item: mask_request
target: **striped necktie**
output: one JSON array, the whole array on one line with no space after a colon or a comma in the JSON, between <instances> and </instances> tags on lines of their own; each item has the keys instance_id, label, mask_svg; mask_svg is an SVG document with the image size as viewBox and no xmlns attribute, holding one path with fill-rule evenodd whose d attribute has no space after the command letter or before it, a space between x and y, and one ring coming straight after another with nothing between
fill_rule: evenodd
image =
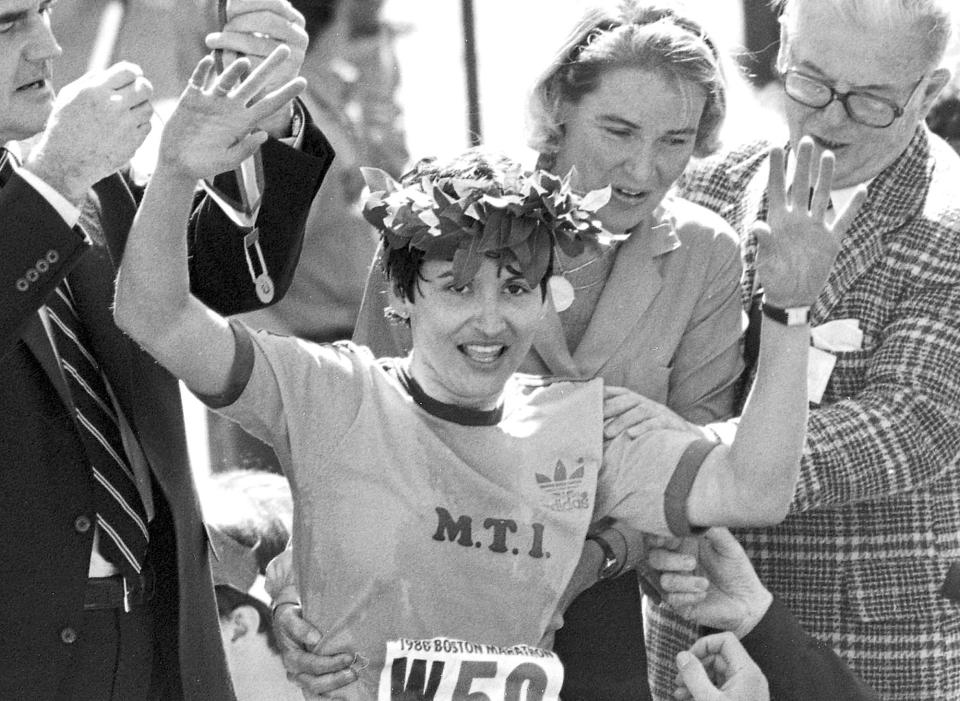
<instances>
[{"instance_id":1,"label":"striped necktie","mask_svg":"<svg viewBox=\"0 0 960 701\"><path fill-rule=\"evenodd\" d=\"M67 281L63 279L47 302L47 311L52 335L75 406L77 425L92 472L97 525L102 535L99 546L101 555L114 564L128 577L140 573L148 544L147 518L132 470L126 459L117 418L99 364L92 354Z\"/></svg>"},{"instance_id":2,"label":"striped necktie","mask_svg":"<svg viewBox=\"0 0 960 701\"><path fill-rule=\"evenodd\" d=\"M5 148L0 148L0 187L5 186L13 172L14 156Z\"/></svg>"}]
</instances>

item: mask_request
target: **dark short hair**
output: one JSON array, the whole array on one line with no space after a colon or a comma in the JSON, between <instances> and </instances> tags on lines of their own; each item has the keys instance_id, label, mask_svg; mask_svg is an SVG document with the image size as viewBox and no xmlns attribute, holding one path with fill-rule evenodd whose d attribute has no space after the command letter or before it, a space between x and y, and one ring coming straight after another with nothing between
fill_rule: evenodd
<instances>
[{"instance_id":1,"label":"dark short hair","mask_svg":"<svg viewBox=\"0 0 960 701\"><path fill-rule=\"evenodd\" d=\"M942 92L932 106L926 118L927 123L932 132L945 139L950 140L960 139L960 90L950 89Z\"/></svg>"},{"instance_id":2,"label":"dark short hair","mask_svg":"<svg viewBox=\"0 0 960 701\"><path fill-rule=\"evenodd\" d=\"M421 183L425 177L441 183L440 188L447 194L455 197L454 180L468 180L483 184L484 180L492 184L502 182L506 173L517 165L515 161L500 154L492 153L481 148L472 148L445 162L434 159L422 159L401 178L401 184L406 186ZM382 260L383 269L395 292L400 298L413 302L419 281L423 279L421 273L423 261L427 258L423 250L413 247L392 248L388 246ZM544 276L539 282L541 294L545 294L546 285L553 268L551 247L551 258Z\"/></svg>"},{"instance_id":3,"label":"dark short hair","mask_svg":"<svg viewBox=\"0 0 960 701\"><path fill-rule=\"evenodd\" d=\"M263 602L256 598L233 587L226 585L215 585L215 592L219 616L222 620L227 618L238 608L242 606L251 606L258 612L260 619L257 633L265 635L269 648L278 655L282 654L272 624L272 615L269 607Z\"/></svg>"}]
</instances>

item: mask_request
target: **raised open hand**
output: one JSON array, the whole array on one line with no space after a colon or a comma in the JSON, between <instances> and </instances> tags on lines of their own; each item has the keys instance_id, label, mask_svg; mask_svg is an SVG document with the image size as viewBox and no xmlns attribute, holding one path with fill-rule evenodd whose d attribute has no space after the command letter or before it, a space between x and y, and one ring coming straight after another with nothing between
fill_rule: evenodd
<instances>
[{"instance_id":1,"label":"raised open hand","mask_svg":"<svg viewBox=\"0 0 960 701\"><path fill-rule=\"evenodd\" d=\"M830 197L834 168L834 155L827 150L822 153L814 171L814 146L811 139L804 137L798 145L793 183L788 187L785 181L785 157L783 149L776 148L771 151L768 186L769 208L767 223L758 222L751 228L758 240L757 274L767 299L772 305L783 308L812 305L825 283L838 253L843 235L853 221L865 197L865 190L861 189L843 212L830 212Z\"/></svg>"},{"instance_id":2,"label":"raised open hand","mask_svg":"<svg viewBox=\"0 0 960 701\"><path fill-rule=\"evenodd\" d=\"M290 80L268 93L261 92L272 78L273 71L281 68L289 55L289 49L281 44L256 69L249 71L249 61L244 58L236 60L218 77L210 76L214 61L211 56L204 57L198 64L172 115L164 128L160 146L160 165L188 174L195 179L209 178L233 168L255 152L268 137L260 125L281 110L306 87L306 81L299 77Z\"/></svg>"}]
</instances>

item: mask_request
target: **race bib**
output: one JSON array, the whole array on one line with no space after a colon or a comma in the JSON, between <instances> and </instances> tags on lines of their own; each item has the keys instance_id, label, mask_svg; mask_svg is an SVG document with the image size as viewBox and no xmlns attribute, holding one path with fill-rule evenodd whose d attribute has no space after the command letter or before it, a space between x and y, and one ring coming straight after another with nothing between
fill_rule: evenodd
<instances>
[{"instance_id":1,"label":"race bib","mask_svg":"<svg viewBox=\"0 0 960 701\"><path fill-rule=\"evenodd\" d=\"M386 657L379 685L377 701L502 701L558 701L563 679L562 664L553 652L527 645L501 647L445 638L427 639L401 639L387 642Z\"/></svg>"}]
</instances>

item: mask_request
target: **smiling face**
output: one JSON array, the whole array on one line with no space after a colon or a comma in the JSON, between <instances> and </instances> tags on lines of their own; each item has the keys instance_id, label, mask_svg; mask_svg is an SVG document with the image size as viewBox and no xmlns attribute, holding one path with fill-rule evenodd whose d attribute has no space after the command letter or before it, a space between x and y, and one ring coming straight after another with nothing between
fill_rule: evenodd
<instances>
[{"instance_id":1,"label":"smiling face","mask_svg":"<svg viewBox=\"0 0 960 701\"><path fill-rule=\"evenodd\" d=\"M906 148L943 83L941 71L928 78L930 59L924 55L925 43L918 28L904 27L895 30L851 22L827 2L802 2L782 21L780 69L794 69L819 80L842 92L853 90L872 94L889 100L904 108L904 114L886 128L875 128L853 122L837 100L821 109L807 107L785 96L784 100L792 147L796 148L803 135L811 136L819 151L828 147L836 155L835 187L842 188L866 182L892 163Z\"/></svg>"},{"instance_id":2,"label":"smiling face","mask_svg":"<svg viewBox=\"0 0 960 701\"><path fill-rule=\"evenodd\" d=\"M428 260L422 264L420 280L414 292L414 301L398 300L392 306L409 315L413 344L410 373L426 393L436 400L473 409L491 409L496 406L507 380L517 369L528 352L543 313L543 300L539 286L533 287L516 271L489 258L482 261L477 274L469 284L461 288L453 287L452 261Z\"/></svg>"},{"instance_id":3,"label":"smiling face","mask_svg":"<svg viewBox=\"0 0 960 701\"><path fill-rule=\"evenodd\" d=\"M29 138L42 130L50 113L55 95L51 83L51 60L62 53L50 29L49 10L52 0L0 0L0 141Z\"/></svg>"},{"instance_id":4,"label":"smiling face","mask_svg":"<svg viewBox=\"0 0 960 701\"><path fill-rule=\"evenodd\" d=\"M694 150L697 131L706 101L704 90L686 80L673 80L660 73L629 67L610 69L603 74L596 89L563 109L563 135L556 157L555 172L565 173L572 167L576 168L578 189L586 191L612 186L611 200L598 213L603 224L611 233L620 234L634 227L651 214L687 165Z\"/></svg>"}]
</instances>

